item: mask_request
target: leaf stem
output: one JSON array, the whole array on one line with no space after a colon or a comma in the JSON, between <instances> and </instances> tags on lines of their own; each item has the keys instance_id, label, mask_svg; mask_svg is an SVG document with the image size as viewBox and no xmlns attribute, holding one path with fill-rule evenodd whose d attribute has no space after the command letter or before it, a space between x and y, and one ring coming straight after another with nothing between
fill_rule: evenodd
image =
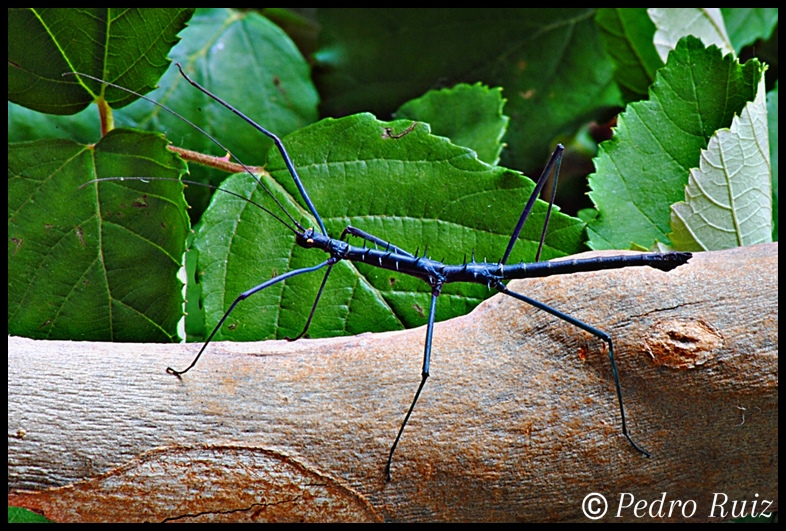
<instances>
[{"instance_id":1,"label":"leaf stem","mask_svg":"<svg viewBox=\"0 0 786 531\"><path fill-rule=\"evenodd\" d=\"M247 169L251 170L254 174L258 174L270 175L262 166L243 166L229 160L229 153L223 157L213 156L181 148L170 144L168 147L169 150L180 155L185 161L194 162L232 174L237 173L245 173Z\"/></svg>"},{"instance_id":2,"label":"leaf stem","mask_svg":"<svg viewBox=\"0 0 786 531\"><path fill-rule=\"evenodd\" d=\"M95 101L98 107L101 127L101 137L105 136L110 131L114 129L114 118L111 107L103 96L101 96Z\"/></svg>"}]
</instances>

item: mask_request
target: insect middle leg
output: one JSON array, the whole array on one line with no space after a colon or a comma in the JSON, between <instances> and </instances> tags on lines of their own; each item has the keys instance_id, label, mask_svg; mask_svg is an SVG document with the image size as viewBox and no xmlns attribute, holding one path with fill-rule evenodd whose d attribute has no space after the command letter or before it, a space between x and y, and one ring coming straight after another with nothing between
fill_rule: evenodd
<instances>
[{"instance_id":1,"label":"insect middle leg","mask_svg":"<svg viewBox=\"0 0 786 531\"><path fill-rule=\"evenodd\" d=\"M550 217L553 207L559 174L564 148L561 144L558 144L551 157L538 180L534 189L524 208L511 237L505 252L500 262L502 265L506 263L524 225L536 201L550 174L554 171L554 177L551 197L541 233L540 241L536 255L535 261L539 261Z\"/></svg>"},{"instance_id":2,"label":"insect middle leg","mask_svg":"<svg viewBox=\"0 0 786 531\"><path fill-rule=\"evenodd\" d=\"M441 289L441 285L436 285L432 290L432 294L424 350L424 356L421 380L409 409L401 425L395 440L391 448L385 470L386 477L389 482L392 479L391 474L391 469L393 456L405 428L419 398L419 397L429 375L430 358L432 345L433 333L435 317L436 301Z\"/></svg>"}]
</instances>

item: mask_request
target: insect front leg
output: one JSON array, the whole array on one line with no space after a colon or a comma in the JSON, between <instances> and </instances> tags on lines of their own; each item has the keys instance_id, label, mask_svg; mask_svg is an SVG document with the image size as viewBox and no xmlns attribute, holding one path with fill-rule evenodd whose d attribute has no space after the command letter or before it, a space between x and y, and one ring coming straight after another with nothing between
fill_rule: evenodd
<instances>
[{"instance_id":1,"label":"insect front leg","mask_svg":"<svg viewBox=\"0 0 786 531\"><path fill-rule=\"evenodd\" d=\"M272 285L292 277L311 272L316 271L328 265L332 266L335 260L331 258L315 266L298 269L282 274L242 293L236 298L214 328L190 365L185 369L180 371L167 367L166 372L179 377L193 368L212 340L225 321L239 303L254 294Z\"/></svg>"},{"instance_id":2,"label":"insect front leg","mask_svg":"<svg viewBox=\"0 0 786 531\"><path fill-rule=\"evenodd\" d=\"M355 236L384 247L386 251L410 257L414 257L412 254L384 240L362 230L351 226L347 226L342 233L340 238L343 242L347 234Z\"/></svg>"}]
</instances>

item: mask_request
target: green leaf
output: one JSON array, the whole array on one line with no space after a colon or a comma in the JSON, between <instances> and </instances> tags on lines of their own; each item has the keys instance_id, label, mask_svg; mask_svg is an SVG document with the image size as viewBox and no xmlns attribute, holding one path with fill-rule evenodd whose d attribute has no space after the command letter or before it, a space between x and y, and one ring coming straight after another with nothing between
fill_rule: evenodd
<instances>
[{"instance_id":1,"label":"green leaf","mask_svg":"<svg viewBox=\"0 0 786 531\"><path fill-rule=\"evenodd\" d=\"M475 254L477 260L499 260L534 184L515 172L481 162L471 150L451 144L446 138L431 135L427 125L421 123L401 137L395 134L409 130L411 121L381 122L364 113L337 120L327 119L283 139L302 179L330 234L336 238L347 225L356 226L411 252L418 250L437 260L458 264ZM282 273L317 264L327 258L323 253L296 247L294 235L269 215L229 194L216 194L196 236L195 246L199 251L207 329L213 327L238 294ZM309 332L311 336L318 337L411 327L425 323L431 288L421 280L363 264L340 262L334 267ZM267 289L240 303L220 332L219 338L241 340L294 336L302 331L323 275L314 273L298 276ZM262 180L294 217L307 226L316 227L278 153L273 149L268 167L273 177ZM557 213L552 219L543 258L573 253L581 248L583 225L580 221ZM436 310L440 320L467 312L490 293L484 285L446 284ZM540 234L546 204L538 203L510 261L532 260ZM245 174L233 176L224 186L274 210L274 202Z\"/></svg>"},{"instance_id":2,"label":"green leaf","mask_svg":"<svg viewBox=\"0 0 786 531\"><path fill-rule=\"evenodd\" d=\"M736 52L740 52L744 46L752 44L759 39L769 39L778 23L778 7L770 8L721 8L726 29Z\"/></svg>"},{"instance_id":3,"label":"green leaf","mask_svg":"<svg viewBox=\"0 0 786 531\"><path fill-rule=\"evenodd\" d=\"M654 38L654 44L661 58L665 62L668 55L674 49L681 38L690 35L701 39L705 46L715 45L722 50L723 54L734 53L734 51L726 31L722 14L719 8L649 8L648 13L656 27L656 32Z\"/></svg>"},{"instance_id":4,"label":"green leaf","mask_svg":"<svg viewBox=\"0 0 786 531\"><path fill-rule=\"evenodd\" d=\"M664 63L658 55L653 43L655 27L644 8L626 8L612 9L598 9L596 19L604 45L615 65L614 78L627 102L639 100L646 96L648 90L655 78L655 73Z\"/></svg>"},{"instance_id":5,"label":"green leaf","mask_svg":"<svg viewBox=\"0 0 786 531\"><path fill-rule=\"evenodd\" d=\"M700 167L691 170L686 191L686 201L672 205L672 225L675 231L669 235L676 248L694 251L717 250L769 242L772 236L772 203L764 77L762 75L756 99L746 105L739 117L735 116L729 129L719 129L711 138L707 149L701 151Z\"/></svg>"},{"instance_id":6,"label":"green leaf","mask_svg":"<svg viewBox=\"0 0 786 531\"><path fill-rule=\"evenodd\" d=\"M221 10L198 10L171 56L182 62L197 79L277 134L298 130L285 141L333 237L350 222L413 252L428 244L428 256L457 264L475 251L477 260L498 260L533 184L512 171L482 163L470 152L428 133L425 124L375 122L368 115L326 122L298 131L316 118L317 95L311 83L308 64L284 34L255 14ZM374 108L363 101L392 102L387 112L428 88L452 85L457 80L501 79L512 118L506 141L511 152L508 161L523 161L533 169L544 162L556 135L569 135L592 119L608 119L610 108L619 98L610 76L611 66L600 42L592 11L439 11L395 12L390 26L390 11L328 12L328 20L374 22L364 27L322 26L326 37L317 51L319 74L352 85L347 101L359 108ZM226 260L226 278L201 285L213 324L238 294L276 275L324 259L324 253L293 248L291 233L262 210L257 212L271 227L252 225L253 206L246 204L223 206L220 198L200 229L204 276L221 276L221 261ZM314 336L423 324L428 301L428 286L418 280L359 265L339 264L333 271L311 332ZM300 277L273 288L244 301L222 331L225 338L295 335L301 331L322 277L319 273ZM154 97L189 115L250 164L264 163L268 139L209 101L170 70ZM105 308L115 284L151 284L162 299L180 298L180 284L167 276L167 287L141 278L146 251L134 251L128 280L118 275L79 312L72 312L55 332L79 338L98 337L98 330L113 323L101 317L79 321L71 315L91 316L92 307ZM223 155L224 151L142 101L113 114L116 121L163 131L176 145ZM499 95L495 93L490 132L472 131L472 108L455 104L440 122L436 107L433 122L458 124L442 133L493 155L500 146ZM83 271L61 258L70 274L51 284L27 280L28 267L13 267L11 255L20 240L13 231L25 224L9 223L9 285L29 282L28 300L61 302L60 288ZM96 204L110 192L119 193L121 183L112 181L80 190L76 187L96 176L94 168L46 200L55 207L33 213L42 220L70 205L79 213L77 193L87 194ZM18 133L24 138L67 136L85 143L97 140L98 112L69 124L47 119ZM262 179L303 224L314 225L278 155L273 153L269 166L275 179ZM149 35L140 30L140 37L126 36L126 48L105 59L120 71L135 72L136 63L165 64L167 60L158 43L149 52L138 52ZM545 258L581 250L581 222L560 216L552 223ZM439 299L439 319L465 312L489 292L482 286L456 284ZM59 231L78 243L81 230L87 244L97 237L84 231L84 219L92 219L108 234L114 225L96 205L77 219L68 219ZM130 171L116 167L115 176L140 175L134 167L167 153L159 141L153 156L126 143L113 154L132 163ZM126 94L73 80L58 86L56 90L78 89L80 102L105 97L120 104ZM525 228L515 259L531 260L543 218L541 204ZM145 206L144 195L157 194L158 181L124 181L129 196L117 204ZM277 209L248 175L239 175L226 185L255 196L267 208ZM98 146L70 147L67 156L54 157L63 168L101 151ZM157 83L160 71L153 68L131 75L132 88L146 90ZM9 105L9 138L29 118ZM135 235L126 230L123 237L102 238L126 251L133 249ZM40 230L27 233L26 244L55 248ZM48 148L25 160L24 171L33 171ZM173 337L163 323L147 336L154 339ZM262 322L269 318L269 330L245 329L247 320ZM182 218L182 199L169 202ZM47 315L34 315L30 321L47 324ZM9 205L21 202L9 186ZM9 145L9 169L17 158ZM328 98L335 103L337 91L327 90ZM417 31L396 35L396 27ZM40 269L38 278L56 274ZM670 183L681 190L685 180ZM25 38L18 30L9 39ZM14 300L9 294L9 320ZM200 169L191 164L192 178ZM652 201L668 200L666 193ZM253 309L258 297L262 309Z\"/></svg>"},{"instance_id":7,"label":"green leaf","mask_svg":"<svg viewBox=\"0 0 786 531\"><path fill-rule=\"evenodd\" d=\"M429 92L422 97L406 103L395 112L396 117L430 123L433 134L450 138L453 143L475 150L479 159L493 165L498 163L503 146L502 142L509 120L503 113L505 101L499 88L490 89L478 83L474 85L459 84L452 88Z\"/></svg>"},{"instance_id":8,"label":"green leaf","mask_svg":"<svg viewBox=\"0 0 786 531\"><path fill-rule=\"evenodd\" d=\"M9 246L8 251L8 333L34 338L130 341L171 341L177 338L177 324L182 315L182 284L177 278L189 226L180 184L176 182L113 181L82 186L92 179L122 176L133 176L178 178L186 169L179 158L165 149L165 143L160 136L115 130L93 148L64 140L47 140L8 145Z\"/></svg>"},{"instance_id":9,"label":"green leaf","mask_svg":"<svg viewBox=\"0 0 786 531\"><path fill-rule=\"evenodd\" d=\"M381 117L388 116L403 103L437 86L451 86L458 82L477 83L502 87L508 102L505 110L512 118L506 139L509 148L503 155L503 164L530 172L544 163L553 148L555 137L573 132L588 121L608 119L610 107L620 104L619 93L611 78L612 66L600 41L592 9L435 9L398 10L365 8L361 10L319 9L318 19L323 31L319 49L314 55L317 83L323 96L323 111L332 117L368 110Z\"/></svg>"},{"instance_id":10,"label":"green leaf","mask_svg":"<svg viewBox=\"0 0 786 531\"><path fill-rule=\"evenodd\" d=\"M619 118L614 138L601 144L599 154L595 161L596 173L590 176L591 198L600 211L597 219L588 225L589 245L595 249L628 249L634 244L650 249L656 241L669 242L667 235L671 232L669 206L684 199L683 190L687 181L689 169L698 165L701 149L706 148L710 138L717 129L730 126L733 116L739 113L748 101L752 101L763 69L758 61L752 60L742 66L730 55L723 57L716 47L705 48L699 39L689 37L682 40L671 54L665 67L659 70L648 100L631 104Z\"/></svg>"},{"instance_id":11,"label":"green leaf","mask_svg":"<svg viewBox=\"0 0 786 531\"><path fill-rule=\"evenodd\" d=\"M168 66L166 55L170 48L177 40L176 36L191 16L193 10L88 8L50 9L14 8L8 10L8 93L10 101L38 111L61 115L73 114L82 110L106 91L105 99L119 108L136 98L116 89L108 89L90 80L67 80L61 75L66 72L83 72L121 85L141 93L148 92Z\"/></svg>"}]
</instances>

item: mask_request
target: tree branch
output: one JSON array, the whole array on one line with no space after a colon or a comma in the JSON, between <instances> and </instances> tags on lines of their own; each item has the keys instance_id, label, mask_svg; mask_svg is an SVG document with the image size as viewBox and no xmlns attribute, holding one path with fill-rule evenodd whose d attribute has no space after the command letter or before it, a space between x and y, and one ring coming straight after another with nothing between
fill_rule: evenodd
<instances>
[{"instance_id":1,"label":"tree branch","mask_svg":"<svg viewBox=\"0 0 786 531\"><path fill-rule=\"evenodd\" d=\"M728 496L727 512L733 500L757 501L757 510L778 508L778 245L772 244L695 255L688 264L666 274L646 267L511 282L511 287L607 332L613 337L631 436L654 455L649 460L633 450L621 434L619 413L607 354L600 340L510 297L496 295L467 316L436 324L430 376L394 459L390 484L382 474L390 447L420 379L425 329L321 340L213 344L198 365L181 380L164 372L165 366L187 366L198 345L82 343L9 338L8 472L9 504L31 507L59 521L334 520L585 520L581 501L592 492L605 494L610 506L605 521L636 520L632 507L615 517L620 501L656 500L695 502L694 520L728 520L712 503L716 492ZM679 507L669 516L654 520L685 520Z\"/></svg>"}]
</instances>

